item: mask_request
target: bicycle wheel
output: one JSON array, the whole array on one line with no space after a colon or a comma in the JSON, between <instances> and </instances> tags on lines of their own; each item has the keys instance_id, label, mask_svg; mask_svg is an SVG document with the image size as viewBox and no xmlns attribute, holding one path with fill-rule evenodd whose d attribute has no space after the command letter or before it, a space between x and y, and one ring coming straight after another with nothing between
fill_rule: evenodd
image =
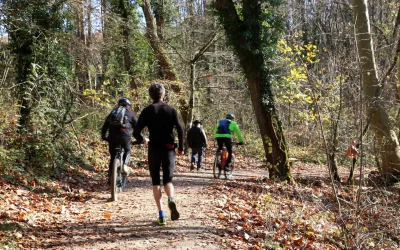
<instances>
[{"instance_id":1,"label":"bicycle wheel","mask_svg":"<svg viewBox=\"0 0 400 250\"><path fill-rule=\"evenodd\" d=\"M226 179L230 179L232 177L235 165L235 156L232 152L231 159L230 169L231 170L227 171L224 172L225 176Z\"/></svg>"},{"instance_id":2,"label":"bicycle wheel","mask_svg":"<svg viewBox=\"0 0 400 250\"><path fill-rule=\"evenodd\" d=\"M219 178L221 170L220 169L221 160L220 162L221 154L221 152L219 151L217 151L215 155L215 157L213 167L213 174L214 178Z\"/></svg>"},{"instance_id":3,"label":"bicycle wheel","mask_svg":"<svg viewBox=\"0 0 400 250\"><path fill-rule=\"evenodd\" d=\"M118 186L118 169L120 165L120 162L118 158L115 158L113 162L112 168L111 179L111 200L113 201L117 201L117 195L119 187Z\"/></svg>"}]
</instances>

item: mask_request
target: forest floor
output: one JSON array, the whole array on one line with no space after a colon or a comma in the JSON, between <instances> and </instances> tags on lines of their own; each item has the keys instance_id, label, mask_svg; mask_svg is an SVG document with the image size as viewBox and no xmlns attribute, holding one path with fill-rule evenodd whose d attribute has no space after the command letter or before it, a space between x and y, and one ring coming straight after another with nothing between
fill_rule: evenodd
<instances>
[{"instance_id":1,"label":"forest floor","mask_svg":"<svg viewBox=\"0 0 400 250\"><path fill-rule=\"evenodd\" d=\"M397 249L400 237L396 208L392 214L385 213L393 226L386 229L392 234L381 232L379 241L371 235L367 240L355 237L345 238L336 216L335 196L327 178L327 171L324 167L312 166L297 162L293 169L294 178L298 182L293 185L267 180L268 172L262 167L262 163L255 161L238 159L238 167L232 180L214 179L212 175L211 161L205 162L203 171L189 171L187 159L181 157L178 162L174 179L177 206L181 216L178 221L171 221L167 212L167 226L159 226L156 222L158 213L153 198L148 171L140 168L130 175L126 190L119 196L119 202L110 202L109 188L105 182L104 173L94 173L79 177L71 176L64 178L63 182L54 182L48 186L29 189L0 182L1 189L0 194L0 248L9 249L229 249L345 249L352 245L366 246L371 249ZM354 199L356 186L336 190L345 203L351 203ZM386 202L399 203L399 188L387 189ZM345 225L354 224L353 218L347 217ZM347 176L346 169L340 169L342 176ZM164 194L163 201L165 206L167 199Z\"/></svg>"}]
</instances>

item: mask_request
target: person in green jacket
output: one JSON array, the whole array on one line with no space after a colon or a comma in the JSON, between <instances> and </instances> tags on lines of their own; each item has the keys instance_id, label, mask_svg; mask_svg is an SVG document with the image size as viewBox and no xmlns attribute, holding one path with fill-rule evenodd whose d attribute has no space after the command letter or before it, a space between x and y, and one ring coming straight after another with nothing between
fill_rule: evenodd
<instances>
[{"instance_id":1,"label":"person in green jacket","mask_svg":"<svg viewBox=\"0 0 400 250\"><path fill-rule=\"evenodd\" d=\"M228 152L228 157L226 163L226 170L230 172L230 167L232 151L232 143L231 136L233 131L236 135L238 139L238 145L243 145L243 139L241 133L237 124L234 120L235 119L234 115L230 114L226 114L226 119L220 120L214 130L214 137L216 138L218 145L218 150L222 150L223 145L225 144L225 146Z\"/></svg>"}]
</instances>

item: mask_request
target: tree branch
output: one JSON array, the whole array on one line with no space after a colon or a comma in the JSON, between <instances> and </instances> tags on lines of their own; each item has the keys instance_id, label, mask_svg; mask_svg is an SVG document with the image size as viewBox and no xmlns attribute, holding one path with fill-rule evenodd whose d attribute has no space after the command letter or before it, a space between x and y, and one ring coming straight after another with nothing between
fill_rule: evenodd
<instances>
[{"instance_id":1,"label":"tree branch","mask_svg":"<svg viewBox=\"0 0 400 250\"><path fill-rule=\"evenodd\" d=\"M199 51L197 51L193 58L190 62L192 64L196 62L207 50L213 43L219 39L218 34L220 33L216 32L212 37Z\"/></svg>"}]
</instances>

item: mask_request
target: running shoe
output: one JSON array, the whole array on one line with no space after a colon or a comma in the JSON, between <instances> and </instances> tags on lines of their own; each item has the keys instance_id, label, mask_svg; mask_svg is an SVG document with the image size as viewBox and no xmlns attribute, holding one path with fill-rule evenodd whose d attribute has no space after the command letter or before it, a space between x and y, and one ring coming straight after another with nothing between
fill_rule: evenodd
<instances>
[{"instance_id":1,"label":"running shoe","mask_svg":"<svg viewBox=\"0 0 400 250\"><path fill-rule=\"evenodd\" d=\"M192 171L196 168L195 167L194 163L191 163L190 170L191 171Z\"/></svg>"},{"instance_id":2,"label":"running shoe","mask_svg":"<svg viewBox=\"0 0 400 250\"><path fill-rule=\"evenodd\" d=\"M177 211L176 204L174 201L175 200L169 200L168 205L169 208L171 213L171 220L178 220L180 216L179 212Z\"/></svg>"},{"instance_id":3,"label":"running shoe","mask_svg":"<svg viewBox=\"0 0 400 250\"><path fill-rule=\"evenodd\" d=\"M157 221L158 224L163 226L166 225L166 217L159 217Z\"/></svg>"}]
</instances>

